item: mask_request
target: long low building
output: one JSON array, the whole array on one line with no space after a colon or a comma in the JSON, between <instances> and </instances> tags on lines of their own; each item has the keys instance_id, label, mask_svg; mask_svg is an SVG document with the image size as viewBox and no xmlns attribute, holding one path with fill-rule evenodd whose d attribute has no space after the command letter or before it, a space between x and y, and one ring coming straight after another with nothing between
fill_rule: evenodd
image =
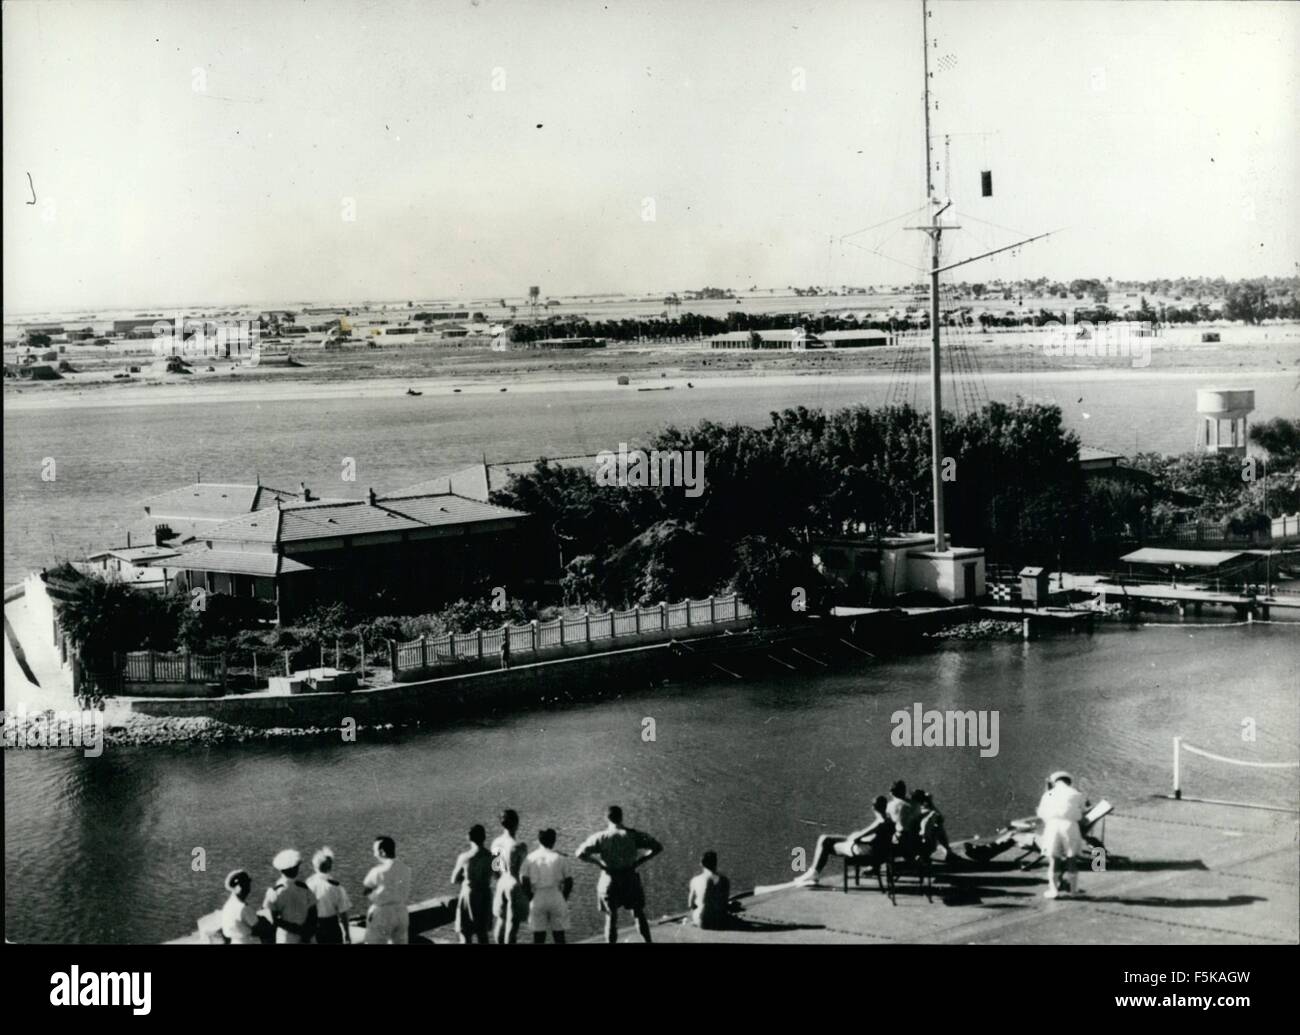
<instances>
[{"instance_id":1,"label":"long low building","mask_svg":"<svg viewBox=\"0 0 1300 1035\"><path fill-rule=\"evenodd\" d=\"M708 339L711 349L776 349L780 350L835 349L885 346L893 342L888 332L871 330L828 331L811 333L802 328L748 331L733 331L712 336Z\"/></svg>"},{"instance_id":2,"label":"long low building","mask_svg":"<svg viewBox=\"0 0 1300 1035\"><path fill-rule=\"evenodd\" d=\"M481 596L491 585L509 585L513 594L533 578L542 555L533 542L530 515L450 493L376 495L372 489L364 500L292 502L276 497L274 503L204 529L175 555L151 563L166 570L174 590L186 593L196 589L273 601L278 621L289 622L321 605L340 602L357 611L381 615L432 609L465 596Z\"/></svg>"}]
</instances>

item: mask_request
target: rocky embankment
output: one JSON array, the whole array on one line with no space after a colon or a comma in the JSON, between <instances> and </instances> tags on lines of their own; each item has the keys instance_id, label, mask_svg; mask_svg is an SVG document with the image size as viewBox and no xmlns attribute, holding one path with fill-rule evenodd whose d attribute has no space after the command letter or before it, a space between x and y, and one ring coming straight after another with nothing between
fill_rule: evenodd
<instances>
[{"instance_id":1,"label":"rocky embankment","mask_svg":"<svg viewBox=\"0 0 1300 1035\"><path fill-rule=\"evenodd\" d=\"M926 638L932 640L960 640L981 641L1011 639L1020 639L1023 635L1021 622L992 619L981 619L956 624L925 633Z\"/></svg>"},{"instance_id":2,"label":"rocky embankment","mask_svg":"<svg viewBox=\"0 0 1300 1035\"><path fill-rule=\"evenodd\" d=\"M340 736L340 729L324 727L284 727L266 728L235 725L206 717L157 717L134 715L119 716L92 710L85 712L45 712L20 715L6 714L0 730L0 746L6 749L81 749L101 742L109 746L143 746L176 743L214 745L223 743L261 741L287 737ZM391 729L393 724L380 724L373 729Z\"/></svg>"}]
</instances>

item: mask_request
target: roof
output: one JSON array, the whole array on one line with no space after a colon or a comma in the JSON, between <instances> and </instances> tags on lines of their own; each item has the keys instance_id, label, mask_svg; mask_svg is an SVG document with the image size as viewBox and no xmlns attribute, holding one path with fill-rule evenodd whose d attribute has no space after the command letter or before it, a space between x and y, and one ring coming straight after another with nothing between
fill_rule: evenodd
<instances>
[{"instance_id":1,"label":"roof","mask_svg":"<svg viewBox=\"0 0 1300 1035\"><path fill-rule=\"evenodd\" d=\"M433 479L418 483L399 491L396 495L407 496L434 493L451 493L474 500L487 501L491 493L508 487L512 476L533 473L538 463L544 462L555 466L587 468L594 471L598 462L596 454L583 455L472 465Z\"/></svg>"},{"instance_id":2,"label":"roof","mask_svg":"<svg viewBox=\"0 0 1300 1035\"><path fill-rule=\"evenodd\" d=\"M376 498L374 502L362 500L286 504L281 508L256 511L228 521L202 534L205 540L284 543L451 526L527 517L523 512L449 493L433 494L403 493Z\"/></svg>"},{"instance_id":3,"label":"roof","mask_svg":"<svg viewBox=\"0 0 1300 1035\"><path fill-rule=\"evenodd\" d=\"M714 341L747 341L752 339L752 335L756 333L762 341L792 341L809 337L804 330L797 329L784 329L749 331L738 331L726 332L712 336L707 340Z\"/></svg>"},{"instance_id":4,"label":"roof","mask_svg":"<svg viewBox=\"0 0 1300 1035\"><path fill-rule=\"evenodd\" d=\"M850 340L861 338L877 338L888 339L887 331L865 328L852 330L842 330L819 332L815 335L819 339L827 341Z\"/></svg>"},{"instance_id":5,"label":"roof","mask_svg":"<svg viewBox=\"0 0 1300 1035\"><path fill-rule=\"evenodd\" d=\"M121 548L102 550L87 556L87 560L91 560L106 557L112 557L133 562L146 562L152 560L177 555L180 551L172 547L149 545L149 546Z\"/></svg>"},{"instance_id":6,"label":"roof","mask_svg":"<svg viewBox=\"0 0 1300 1035\"><path fill-rule=\"evenodd\" d=\"M272 552L210 549L199 543L181 552L176 557L159 566L184 570L217 571L225 573L270 576L312 570L310 566L296 559Z\"/></svg>"},{"instance_id":7,"label":"roof","mask_svg":"<svg viewBox=\"0 0 1300 1035\"><path fill-rule=\"evenodd\" d=\"M174 517L192 520L221 521L257 510L275 506L276 500L296 500L300 498L298 493L276 489L258 484L206 483L197 482L189 485L167 491L145 499L142 504L154 518Z\"/></svg>"},{"instance_id":8,"label":"roof","mask_svg":"<svg viewBox=\"0 0 1300 1035\"><path fill-rule=\"evenodd\" d=\"M1078 453L1079 462L1095 462L1111 460L1116 461L1124 459L1123 455L1106 449L1084 445L1080 445Z\"/></svg>"},{"instance_id":9,"label":"roof","mask_svg":"<svg viewBox=\"0 0 1300 1035\"><path fill-rule=\"evenodd\" d=\"M1142 548L1120 558L1121 562L1130 564L1179 565L1191 567L1218 567L1248 555L1244 552L1232 551L1214 551Z\"/></svg>"}]
</instances>

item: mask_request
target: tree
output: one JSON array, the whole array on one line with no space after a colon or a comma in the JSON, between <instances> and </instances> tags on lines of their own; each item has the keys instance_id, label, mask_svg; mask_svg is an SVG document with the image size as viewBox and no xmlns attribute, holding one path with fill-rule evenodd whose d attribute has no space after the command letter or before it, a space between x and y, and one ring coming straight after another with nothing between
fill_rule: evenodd
<instances>
[{"instance_id":1,"label":"tree","mask_svg":"<svg viewBox=\"0 0 1300 1035\"><path fill-rule=\"evenodd\" d=\"M83 577L73 583L63 600L57 604L59 621L63 629L76 645L83 664L93 677L111 676L114 669L114 655L142 648L158 649L170 647L174 643L177 623L177 609L183 598L161 596L136 590L118 580Z\"/></svg>"},{"instance_id":2,"label":"tree","mask_svg":"<svg viewBox=\"0 0 1300 1035\"><path fill-rule=\"evenodd\" d=\"M797 618L802 613L793 606L798 603L809 611L817 610L824 591L823 578L812 567L806 552L795 543L765 536L751 536L741 540L734 549L735 570L731 584L742 600L749 605L765 623L785 623Z\"/></svg>"},{"instance_id":3,"label":"tree","mask_svg":"<svg viewBox=\"0 0 1300 1035\"><path fill-rule=\"evenodd\" d=\"M1227 319L1243 321L1253 326L1272 314L1264 281L1243 281L1228 289L1225 300L1224 314Z\"/></svg>"},{"instance_id":4,"label":"tree","mask_svg":"<svg viewBox=\"0 0 1300 1035\"><path fill-rule=\"evenodd\" d=\"M1250 430L1250 440L1268 453L1270 461L1280 467L1292 468L1300 464L1300 419L1276 417L1255 425Z\"/></svg>"}]
</instances>

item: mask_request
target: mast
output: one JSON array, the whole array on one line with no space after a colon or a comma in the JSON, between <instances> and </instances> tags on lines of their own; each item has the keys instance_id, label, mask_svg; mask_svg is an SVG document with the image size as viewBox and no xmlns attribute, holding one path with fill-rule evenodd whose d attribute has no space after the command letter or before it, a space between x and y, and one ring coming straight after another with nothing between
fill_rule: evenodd
<instances>
[{"instance_id":1,"label":"mast","mask_svg":"<svg viewBox=\"0 0 1300 1035\"><path fill-rule=\"evenodd\" d=\"M930 86L928 20L928 0L922 0L925 127L926 185L927 201L932 213L927 225L908 228L926 232L931 239L930 296L931 346L930 351L931 447L934 547L935 551L944 551L946 547L944 520L943 484L941 474L943 464L940 335L939 274L989 256L1008 251L1051 235L1050 231L943 265L941 258L941 235L945 229L961 229L956 223L941 224L941 216L952 204L950 197L940 200L934 192L930 110ZM945 156L945 175L950 166Z\"/></svg>"},{"instance_id":2,"label":"mast","mask_svg":"<svg viewBox=\"0 0 1300 1035\"><path fill-rule=\"evenodd\" d=\"M945 551L944 506L941 473L943 462L942 431L942 398L940 368L939 294L940 240L942 231L939 220L947 205L939 206L933 190L933 166L931 150L929 71L928 0L922 0L923 25L926 180L927 202L931 208L929 234L931 241L930 300L931 345L930 352L930 407L934 550Z\"/></svg>"}]
</instances>

